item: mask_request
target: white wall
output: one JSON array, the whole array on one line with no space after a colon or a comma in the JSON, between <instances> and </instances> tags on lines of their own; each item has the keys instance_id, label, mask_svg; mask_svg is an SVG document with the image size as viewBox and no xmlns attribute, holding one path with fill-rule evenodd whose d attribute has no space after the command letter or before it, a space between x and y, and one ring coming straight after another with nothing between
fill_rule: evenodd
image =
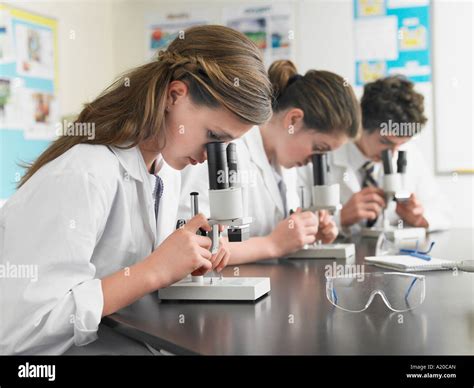
<instances>
[{"instance_id":1,"label":"white wall","mask_svg":"<svg viewBox=\"0 0 474 388\"><path fill-rule=\"evenodd\" d=\"M143 62L146 54L145 37L146 21L155 14L193 9L206 9L212 22L220 22L220 11L223 6L231 4L269 4L264 1L245 2L228 0L182 1L135 1L131 0L115 1L42 1L18 2L23 8L58 18L59 22L60 82L59 96L63 115L79 111L83 103L92 99L120 73ZM295 60L301 72L314 68L331 70L347 78L352 83L354 79L354 59L352 19L353 15L352 0L301 0L292 2L295 12ZM451 176L436 176L440 189L453 204L453 225L457 227L474 227L473 191L474 175L468 175L455 178ZM424 154L434 176L435 162L432 112L428 110L430 122L417 141ZM472 139L473 128L459 127L453 129L453 135L462 140ZM437 23L436 13L432 28L436 29ZM70 38L71 30L75 32L75 41ZM438 3L445 0L434 0L435 12ZM450 1L451 7L456 7L456 1ZM441 108L448 110L453 109L448 105Z\"/></svg>"}]
</instances>

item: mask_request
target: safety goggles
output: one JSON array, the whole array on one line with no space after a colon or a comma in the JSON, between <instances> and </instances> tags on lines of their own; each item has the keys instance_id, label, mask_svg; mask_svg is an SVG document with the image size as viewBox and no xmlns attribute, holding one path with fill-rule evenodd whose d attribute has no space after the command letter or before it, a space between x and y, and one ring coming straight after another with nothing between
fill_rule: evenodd
<instances>
[{"instance_id":1,"label":"safety goggles","mask_svg":"<svg viewBox=\"0 0 474 388\"><path fill-rule=\"evenodd\" d=\"M326 295L331 304L343 310L351 312L362 312L368 308L378 293L389 309L396 312L402 312L411 310L421 305L425 298L425 276L404 273L388 272L376 272L374 273L359 273L330 277L326 277Z\"/></svg>"}]
</instances>

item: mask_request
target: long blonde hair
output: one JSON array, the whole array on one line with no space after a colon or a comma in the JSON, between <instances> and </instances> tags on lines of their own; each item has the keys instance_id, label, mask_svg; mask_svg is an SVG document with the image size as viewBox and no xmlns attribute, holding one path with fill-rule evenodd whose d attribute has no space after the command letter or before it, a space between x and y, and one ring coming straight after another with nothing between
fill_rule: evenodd
<instances>
[{"instance_id":1,"label":"long blonde hair","mask_svg":"<svg viewBox=\"0 0 474 388\"><path fill-rule=\"evenodd\" d=\"M255 125L262 124L271 117L272 92L259 49L249 39L239 32L224 26L209 25L190 28L184 32L184 38L177 37L165 51L160 51L156 60L134 69L120 77L92 102L85 105L75 123L94 123L95 135L91 140L87 135L71 136L60 136L30 165L17 186L20 187L37 171L47 163L55 159L77 144L86 143L131 148L148 139L155 138L164 142L164 123L168 85L175 80L181 80L188 85L190 96L193 103L210 107L224 107L233 113L243 122Z\"/></svg>"}]
</instances>

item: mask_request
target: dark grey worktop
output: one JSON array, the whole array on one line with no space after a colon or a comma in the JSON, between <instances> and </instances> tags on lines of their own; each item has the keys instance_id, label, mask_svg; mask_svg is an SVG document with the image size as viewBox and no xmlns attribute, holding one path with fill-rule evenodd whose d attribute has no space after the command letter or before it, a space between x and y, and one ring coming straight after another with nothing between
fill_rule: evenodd
<instances>
[{"instance_id":1,"label":"dark grey worktop","mask_svg":"<svg viewBox=\"0 0 474 388\"><path fill-rule=\"evenodd\" d=\"M155 294L147 296L103 321L122 333L147 342L153 346L177 354L231 355L256 354L272 355L283 354L319 354L323 355L348 354L364 354L419 355L423 354L452 355L474 354L474 273L443 271L422 272L426 277L426 298L424 304L411 312L399 313L391 312L379 297L375 298L371 306L363 313L349 313L334 308L327 300L325 294L325 267L334 260L282 260L239 266L240 276L270 276L272 292L255 303L239 302L160 302ZM473 259L473 229L458 229L429 235L436 243L431 254L436 257L451 259ZM355 239L356 247L356 264L363 264L363 256L374 255L375 239ZM385 270L372 266L365 266L365 272ZM233 266L225 269L224 276L233 276Z\"/></svg>"}]
</instances>

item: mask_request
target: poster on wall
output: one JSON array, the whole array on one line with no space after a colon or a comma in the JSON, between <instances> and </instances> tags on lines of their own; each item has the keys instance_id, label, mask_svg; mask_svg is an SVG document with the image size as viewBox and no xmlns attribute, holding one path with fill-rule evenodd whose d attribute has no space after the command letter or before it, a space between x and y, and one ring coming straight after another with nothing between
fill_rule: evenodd
<instances>
[{"instance_id":1,"label":"poster on wall","mask_svg":"<svg viewBox=\"0 0 474 388\"><path fill-rule=\"evenodd\" d=\"M55 96L50 93L46 93L39 91L29 91L26 96L24 113L27 121L25 127L25 138L30 139L43 139L52 137L51 129L55 130L58 122L57 118L59 115L57 102Z\"/></svg>"},{"instance_id":2,"label":"poster on wall","mask_svg":"<svg viewBox=\"0 0 474 388\"><path fill-rule=\"evenodd\" d=\"M54 50L55 45L56 21L43 17L36 17L24 11L18 11L13 8L6 7L0 10L1 14L5 16L0 24L0 59L0 67L2 76L0 80L0 129L11 130L21 130L23 139L50 140L54 139L56 135L55 124L59 122L59 112L55 96L57 86L56 73L56 65L57 61Z\"/></svg>"},{"instance_id":3,"label":"poster on wall","mask_svg":"<svg viewBox=\"0 0 474 388\"><path fill-rule=\"evenodd\" d=\"M354 13L356 72L356 85L361 86L376 79L393 74L402 74L414 82L431 82L430 43L430 0L413 0L409 2L402 0L354 0Z\"/></svg>"},{"instance_id":4,"label":"poster on wall","mask_svg":"<svg viewBox=\"0 0 474 388\"><path fill-rule=\"evenodd\" d=\"M262 51L266 65L270 65L274 61L280 59L294 59L294 41L295 27L294 16L291 4L282 3L257 6L231 6L223 8L223 24L227 26L235 29L243 33L253 41Z\"/></svg>"},{"instance_id":5,"label":"poster on wall","mask_svg":"<svg viewBox=\"0 0 474 388\"><path fill-rule=\"evenodd\" d=\"M21 162L30 162L37 158L57 135L56 127L60 120L57 96L58 65L56 48L57 36L57 20L2 4L0 8L0 170L0 205L15 191L17 182L24 172Z\"/></svg>"},{"instance_id":6,"label":"poster on wall","mask_svg":"<svg viewBox=\"0 0 474 388\"><path fill-rule=\"evenodd\" d=\"M17 74L25 76L50 79L54 79L54 65L53 42L53 34L51 29L27 25L22 23L17 23L15 27L15 37L17 61L16 60Z\"/></svg>"},{"instance_id":7,"label":"poster on wall","mask_svg":"<svg viewBox=\"0 0 474 388\"><path fill-rule=\"evenodd\" d=\"M3 63L13 62L14 60L13 40L12 27L11 19L9 13L2 10L0 10L0 64Z\"/></svg>"},{"instance_id":8,"label":"poster on wall","mask_svg":"<svg viewBox=\"0 0 474 388\"><path fill-rule=\"evenodd\" d=\"M147 34L147 48L146 53L147 57L146 60L150 60L155 59L159 50L165 49L180 33L182 34L188 28L193 27L191 26L210 24L205 12L195 11L190 11L188 12L169 13L160 16L154 17L152 22L148 23Z\"/></svg>"}]
</instances>

